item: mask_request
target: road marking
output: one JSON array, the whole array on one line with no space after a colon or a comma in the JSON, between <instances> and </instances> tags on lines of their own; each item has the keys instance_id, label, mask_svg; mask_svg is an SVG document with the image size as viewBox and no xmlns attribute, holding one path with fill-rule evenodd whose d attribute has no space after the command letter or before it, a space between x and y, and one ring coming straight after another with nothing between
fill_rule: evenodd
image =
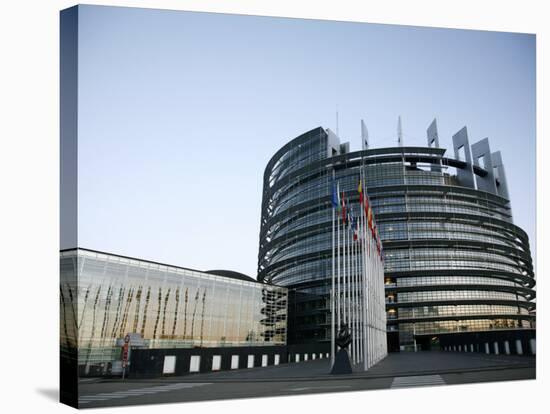
<instances>
[{"instance_id":1,"label":"road marking","mask_svg":"<svg viewBox=\"0 0 550 414\"><path fill-rule=\"evenodd\" d=\"M125 390L106 393L101 393L90 395L84 395L79 397L79 404L86 404L97 401L103 401L113 399L125 398L160 393L202 386L212 384L210 383L177 383L173 384L143 388Z\"/></svg>"},{"instance_id":2,"label":"road marking","mask_svg":"<svg viewBox=\"0 0 550 414\"><path fill-rule=\"evenodd\" d=\"M325 389L344 388L351 388L351 385L337 385L333 386L326 386L306 387L294 388L286 389L289 391L301 391L317 389Z\"/></svg>"},{"instance_id":3,"label":"road marking","mask_svg":"<svg viewBox=\"0 0 550 414\"><path fill-rule=\"evenodd\" d=\"M79 378L79 383L86 383L97 382L101 380L101 378Z\"/></svg>"},{"instance_id":4,"label":"road marking","mask_svg":"<svg viewBox=\"0 0 550 414\"><path fill-rule=\"evenodd\" d=\"M446 385L446 383L440 375L424 375L422 376L394 377L391 387L392 388L414 387L421 386Z\"/></svg>"}]
</instances>

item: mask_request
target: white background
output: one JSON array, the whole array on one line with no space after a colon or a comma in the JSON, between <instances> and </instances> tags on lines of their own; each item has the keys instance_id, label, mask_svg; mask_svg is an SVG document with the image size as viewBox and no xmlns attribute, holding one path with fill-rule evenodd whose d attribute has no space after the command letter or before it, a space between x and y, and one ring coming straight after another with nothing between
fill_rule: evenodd
<instances>
[{"instance_id":1,"label":"white background","mask_svg":"<svg viewBox=\"0 0 550 414\"><path fill-rule=\"evenodd\" d=\"M0 7L0 247L0 318L0 403L3 412L68 412L73 410L57 403L58 365L58 284L59 114L58 11L76 4L68 1L3 1ZM543 411L545 373L544 336L544 275L549 263L545 256L547 223L543 185L545 177L543 158L549 145L544 142L543 113L547 112L548 87L543 82L544 67L548 73L548 14L543 1L409 1L374 2L288 0L112 1L90 1L86 3L295 17L537 33L537 107L538 111L537 174L537 246L538 336L537 381L528 381L352 393L319 394L314 396L285 397L104 409L100 412L180 412L184 410L219 411L240 413L254 410L269 413L305 410L336 413L361 411L368 412L470 412L513 413Z\"/></svg>"}]
</instances>

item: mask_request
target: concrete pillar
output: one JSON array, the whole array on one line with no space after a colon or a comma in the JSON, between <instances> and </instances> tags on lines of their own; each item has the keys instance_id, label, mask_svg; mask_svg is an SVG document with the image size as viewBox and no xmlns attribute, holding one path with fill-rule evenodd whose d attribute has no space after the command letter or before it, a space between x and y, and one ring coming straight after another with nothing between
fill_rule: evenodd
<instances>
[{"instance_id":1,"label":"concrete pillar","mask_svg":"<svg viewBox=\"0 0 550 414\"><path fill-rule=\"evenodd\" d=\"M509 342L510 341L506 340L504 342L504 347L505 353L506 355L510 355L510 349Z\"/></svg>"},{"instance_id":2,"label":"concrete pillar","mask_svg":"<svg viewBox=\"0 0 550 414\"><path fill-rule=\"evenodd\" d=\"M496 342L495 340L493 345L494 347L494 351L495 355L498 355L499 353L499 348L497 340Z\"/></svg>"},{"instance_id":3,"label":"concrete pillar","mask_svg":"<svg viewBox=\"0 0 550 414\"><path fill-rule=\"evenodd\" d=\"M530 349L532 355L536 355L536 340L533 338L532 337L529 341Z\"/></svg>"},{"instance_id":4,"label":"concrete pillar","mask_svg":"<svg viewBox=\"0 0 550 414\"><path fill-rule=\"evenodd\" d=\"M489 345L490 344L486 342L485 345L485 353L488 354L490 353Z\"/></svg>"},{"instance_id":5,"label":"concrete pillar","mask_svg":"<svg viewBox=\"0 0 550 414\"><path fill-rule=\"evenodd\" d=\"M516 354L519 355L523 355L523 351L522 342L520 339L516 339L515 343L516 347Z\"/></svg>"}]
</instances>

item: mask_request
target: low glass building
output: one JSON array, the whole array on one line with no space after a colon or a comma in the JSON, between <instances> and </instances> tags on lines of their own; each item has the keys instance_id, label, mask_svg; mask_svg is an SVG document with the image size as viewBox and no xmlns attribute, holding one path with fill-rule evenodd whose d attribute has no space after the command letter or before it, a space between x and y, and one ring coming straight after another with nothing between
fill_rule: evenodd
<instances>
[{"instance_id":1,"label":"low glass building","mask_svg":"<svg viewBox=\"0 0 550 414\"><path fill-rule=\"evenodd\" d=\"M287 289L260 283L240 273L225 271L204 272L106 253L79 248L62 251L60 260L61 274L60 294L61 308L61 358L76 359L79 375L108 374L121 359L121 346L126 335L131 335L133 344L143 349L206 348L285 346L286 342Z\"/></svg>"}]
</instances>

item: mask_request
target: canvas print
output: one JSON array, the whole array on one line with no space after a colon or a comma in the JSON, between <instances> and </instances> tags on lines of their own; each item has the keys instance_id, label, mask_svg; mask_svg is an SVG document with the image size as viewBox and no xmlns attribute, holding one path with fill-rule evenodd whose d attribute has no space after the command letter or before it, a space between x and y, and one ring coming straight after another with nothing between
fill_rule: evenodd
<instances>
[{"instance_id":1,"label":"canvas print","mask_svg":"<svg viewBox=\"0 0 550 414\"><path fill-rule=\"evenodd\" d=\"M167 403L534 379L536 354L535 191L535 35L526 34L101 6L79 5L60 11L61 158L60 335L61 402L78 408Z\"/></svg>"}]
</instances>

